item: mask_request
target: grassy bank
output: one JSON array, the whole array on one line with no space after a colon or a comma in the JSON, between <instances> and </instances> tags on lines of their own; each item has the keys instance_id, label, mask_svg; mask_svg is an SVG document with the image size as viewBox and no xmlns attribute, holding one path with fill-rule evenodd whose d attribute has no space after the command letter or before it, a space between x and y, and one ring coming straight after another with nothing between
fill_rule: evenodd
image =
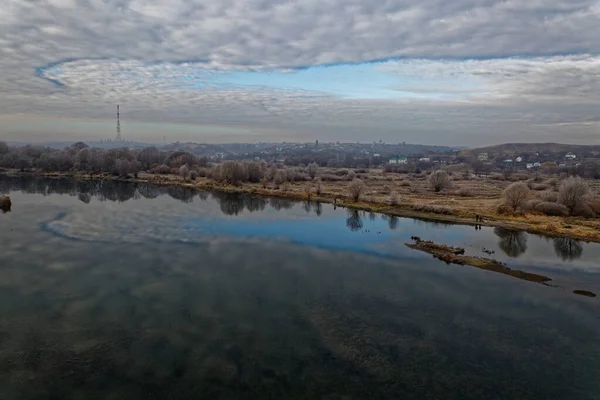
<instances>
[{"instance_id":1,"label":"grassy bank","mask_svg":"<svg viewBox=\"0 0 600 400\"><path fill-rule=\"evenodd\" d=\"M359 201L354 201L348 197L348 182L321 182L319 191L312 182L289 183L279 189L270 184L245 183L238 186L219 183L209 178L198 178L194 180L186 180L174 175L162 175L141 173L136 177L123 178L112 175L69 173L55 173L4 171L4 174L16 176L41 176L51 178L69 178L81 180L111 180L127 182L149 183L162 186L249 193L262 196L274 197L305 201L309 200L334 204L338 206L374 212L401 217L414 218L431 221L476 226L489 226L522 231L554 237L566 237L586 241L600 242L600 224L598 219L588 219L577 217L552 217L538 214L516 215L499 215L495 212L503 186L503 182L469 182L473 196L462 196L452 192L433 193L419 187L424 183L412 180L411 187L405 187L402 182L396 183L392 180L365 180L366 188ZM397 191L398 198L390 202L390 190ZM476 215L481 217L481 221L476 221Z\"/></svg>"}]
</instances>

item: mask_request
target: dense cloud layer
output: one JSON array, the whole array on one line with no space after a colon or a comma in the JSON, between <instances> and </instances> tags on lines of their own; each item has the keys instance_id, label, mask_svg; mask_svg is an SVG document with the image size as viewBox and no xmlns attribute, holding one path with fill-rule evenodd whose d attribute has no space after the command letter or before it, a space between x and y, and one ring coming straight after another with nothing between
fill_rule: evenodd
<instances>
[{"instance_id":1,"label":"dense cloud layer","mask_svg":"<svg viewBox=\"0 0 600 400\"><path fill-rule=\"evenodd\" d=\"M506 132L506 140L554 140L587 141L599 132L600 55L600 3L589 0L534 0L530 1L462 0L392 0L375 2L368 0L295 1L247 0L201 1L51 0L31 2L12 0L0 12L0 113L3 117L43 115L76 118L110 118L115 102L126 105L130 118L140 121L242 126L272 132L285 128L284 139L295 133L298 141L310 133L328 139L370 140L374 134L388 140L407 138L424 142L471 144L474 137L480 143L500 141L485 134ZM404 94L394 98L344 98L329 92L267 88L243 85L225 85L201 90L185 81L191 75L197 83L199 71L208 74L234 70L277 71L330 63L357 63L380 60L377 70L412 78L392 89Z\"/></svg>"}]
</instances>

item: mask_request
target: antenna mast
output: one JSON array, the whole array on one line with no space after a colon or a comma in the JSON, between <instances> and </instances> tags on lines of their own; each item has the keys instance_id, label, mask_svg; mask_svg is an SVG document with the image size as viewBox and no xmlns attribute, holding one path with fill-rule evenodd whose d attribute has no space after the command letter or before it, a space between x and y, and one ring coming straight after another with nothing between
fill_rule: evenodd
<instances>
[{"instance_id":1,"label":"antenna mast","mask_svg":"<svg viewBox=\"0 0 600 400\"><path fill-rule=\"evenodd\" d=\"M121 133L120 118L120 114L119 105L117 105L117 125L116 132L117 132L116 136L116 140L117 142L121 142L123 139Z\"/></svg>"}]
</instances>

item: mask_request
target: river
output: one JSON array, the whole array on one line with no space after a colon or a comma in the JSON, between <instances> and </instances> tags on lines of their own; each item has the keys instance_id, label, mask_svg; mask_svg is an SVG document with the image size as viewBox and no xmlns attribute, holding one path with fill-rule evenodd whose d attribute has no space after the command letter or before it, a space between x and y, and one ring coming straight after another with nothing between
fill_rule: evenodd
<instances>
[{"instance_id":1,"label":"river","mask_svg":"<svg viewBox=\"0 0 600 400\"><path fill-rule=\"evenodd\" d=\"M440 224L333 207L329 205L215 192L206 192L120 183L0 177L0 194L11 194L14 209L0 216L0 399L382 399L599 399L600 387L600 299L572 294L577 289L600 293L600 245L565 239L554 239L498 229ZM465 247L467 254L495 258L514 268L551 277L551 285L542 285L466 266L449 265L403 245L414 235L434 242Z\"/></svg>"}]
</instances>

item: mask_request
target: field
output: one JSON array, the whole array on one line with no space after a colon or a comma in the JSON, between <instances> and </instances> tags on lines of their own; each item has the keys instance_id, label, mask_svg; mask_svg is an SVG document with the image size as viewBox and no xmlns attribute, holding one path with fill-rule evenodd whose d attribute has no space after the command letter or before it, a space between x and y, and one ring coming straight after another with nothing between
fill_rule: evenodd
<instances>
[{"instance_id":1,"label":"field","mask_svg":"<svg viewBox=\"0 0 600 400\"><path fill-rule=\"evenodd\" d=\"M529 199L535 199L550 193L557 193L560 180L555 177L538 177L539 182L532 182L536 178L532 175L516 174L508 178L498 174L485 177L466 176L461 172L451 172L451 187L436 193L431 187L428 174L406 174L388 173L381 169L357 170L320 168L316 180L287 182L276 186L273 182L263 183L244 183L239 186L220 184L208 178L200 178L184 183L180 177L143 174L139 178L164 184L172 184L176 182L191 186L250 192L263 195L286 197L306 200L310 197L314 201L334 202L341 206L352 207L395 215L475 225L500 226L556 236L567 236L590 241L600 241L600 219L594 218L548 216L539 212L531 211L500 215L497 208L503 201L503 191L514 181L523 181L532 187ZM351 198L349 188L354 179L359 179L365 184L358 202ZM600 193L600 180L587 180L591 193L595 194ZM476 221L476 215L482 219Z\"/></svg>"}]
</instances>

